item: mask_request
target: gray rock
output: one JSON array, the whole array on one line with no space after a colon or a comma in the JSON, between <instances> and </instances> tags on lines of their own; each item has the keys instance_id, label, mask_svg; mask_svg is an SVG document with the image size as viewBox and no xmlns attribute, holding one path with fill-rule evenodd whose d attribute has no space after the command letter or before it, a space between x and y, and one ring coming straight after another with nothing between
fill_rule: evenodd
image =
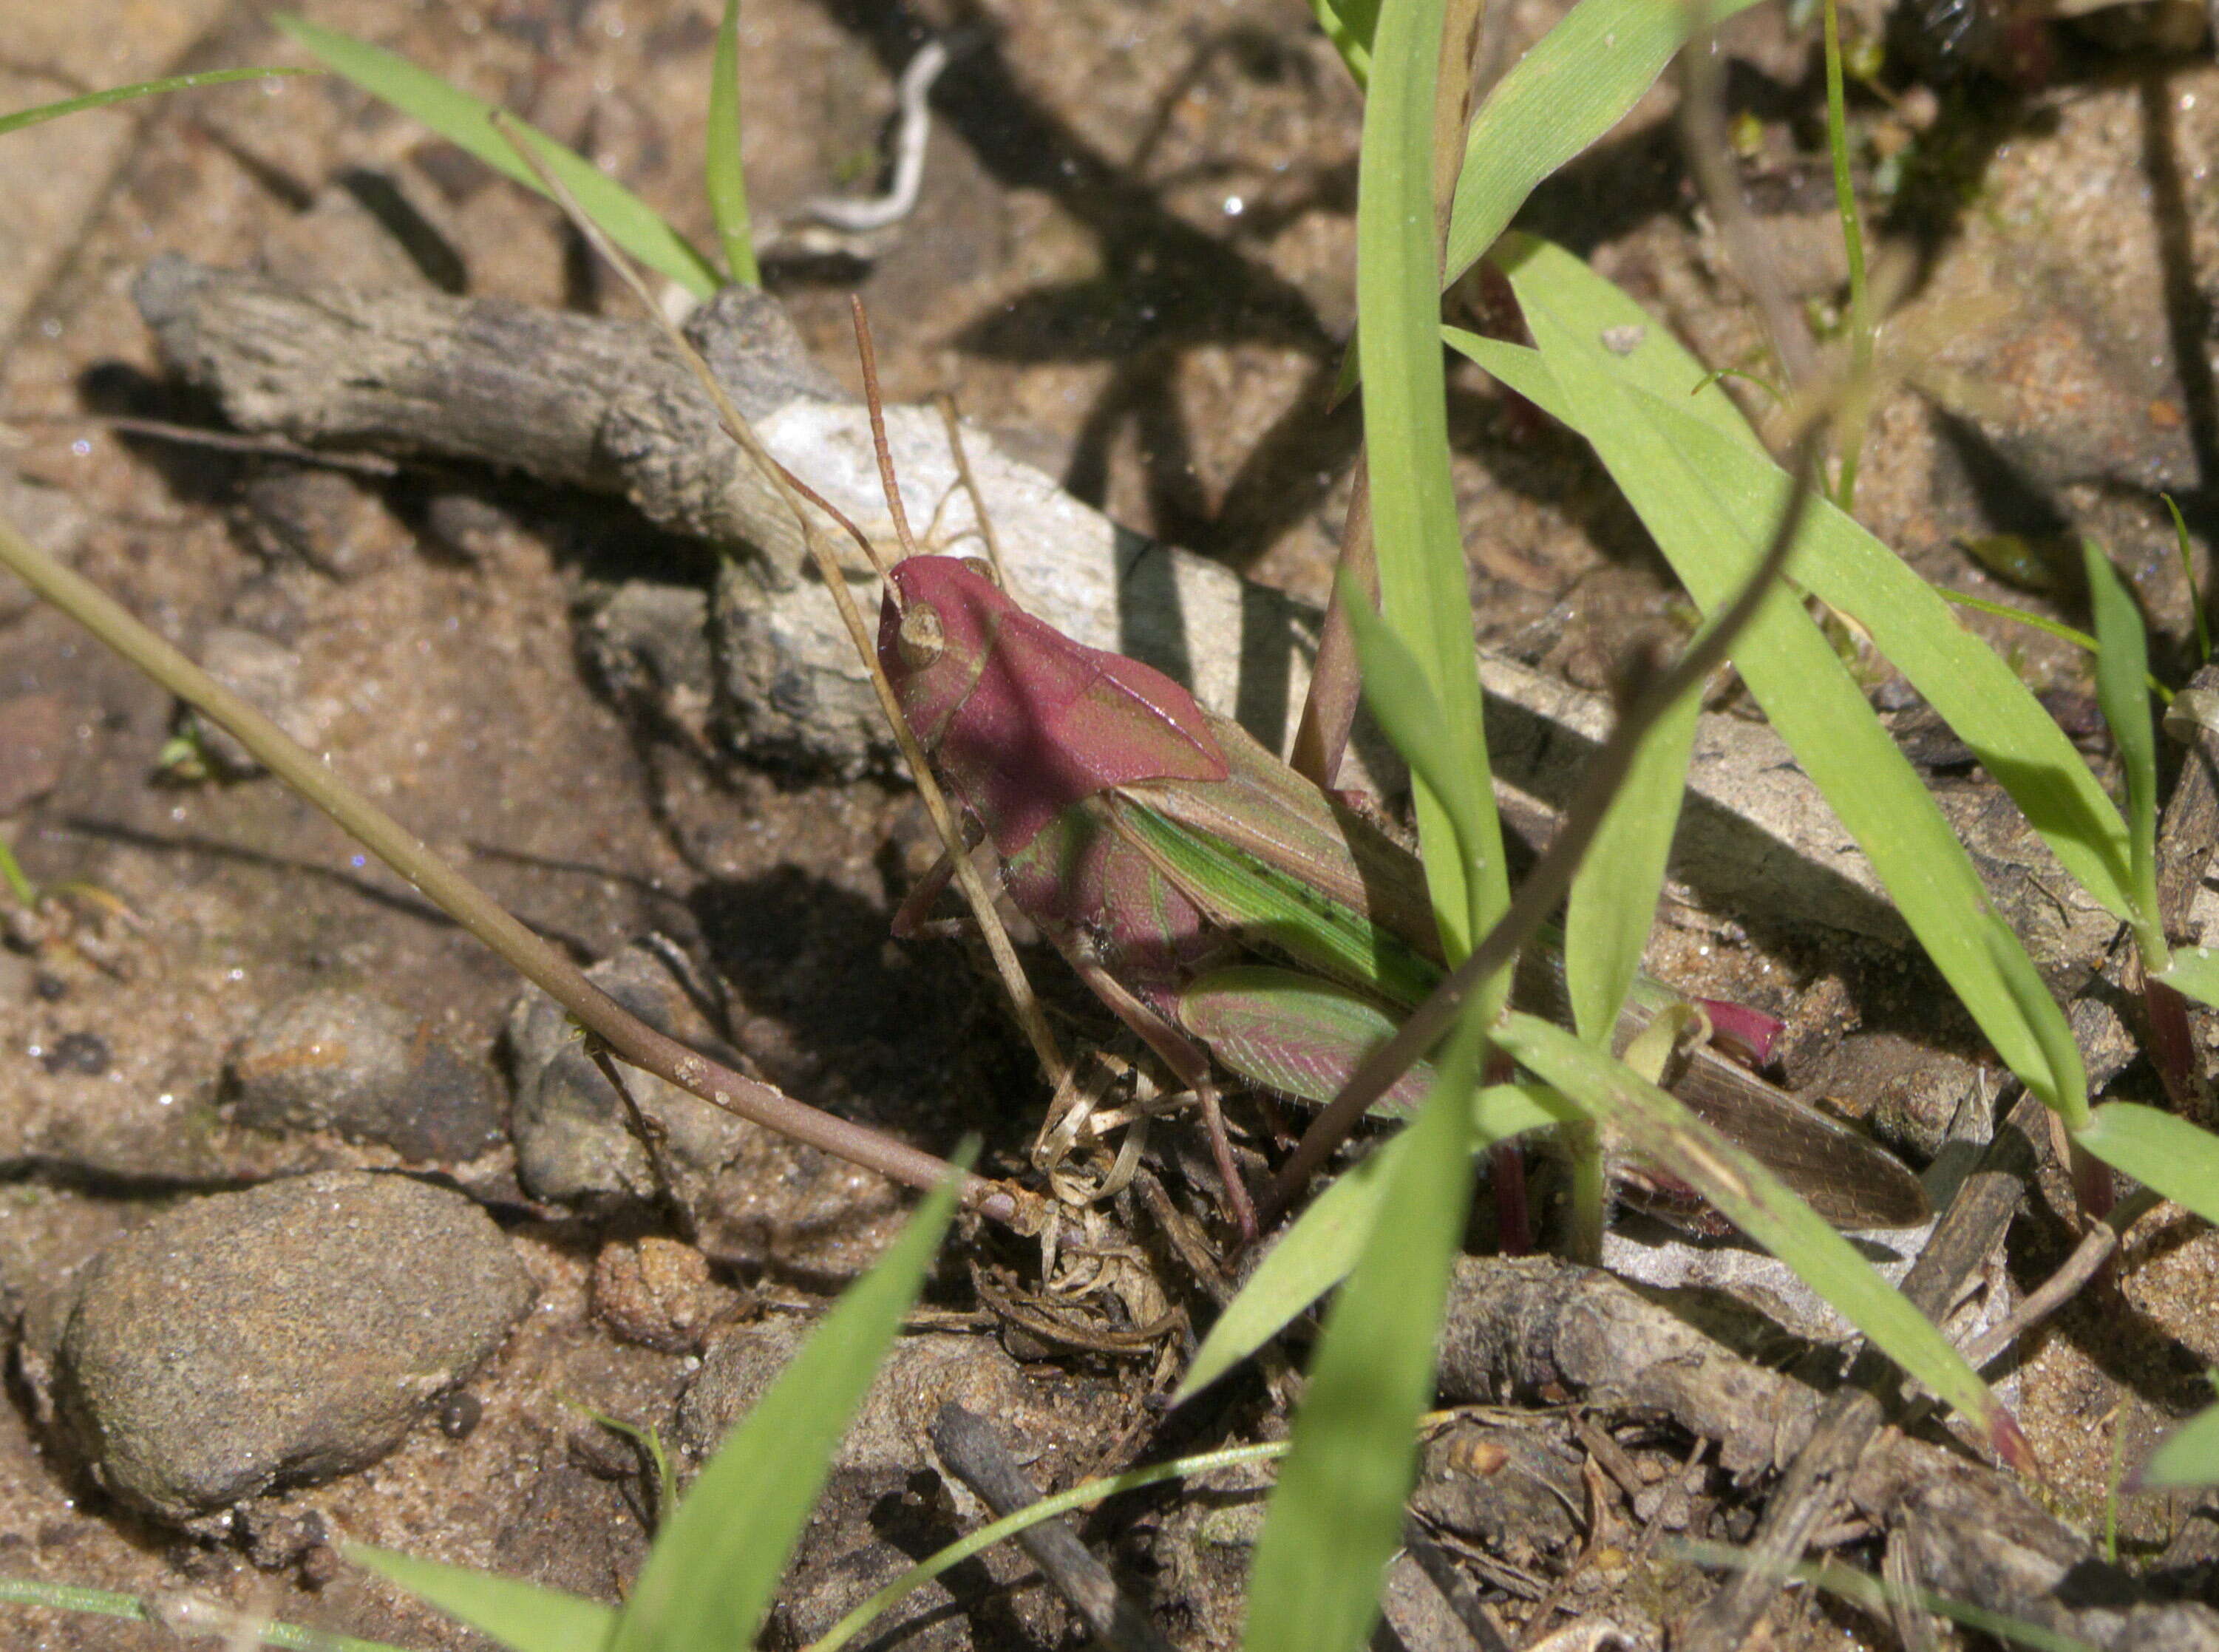
<instances>
[{"instance_id":1,"label":"gray rock","mask_svg":"<svg viewBox=\"0 0 2219 1652\"><path fill-rule=\"evenodd\" d=\"M500 1139L492 1072L434 1036L428 1023L368 994L320 988L274 1005L233 1053L229 1065L238 1122L275 1132L334 1129L351 1140L381 1142L417 1162L453 1163L476 1158Z\"/></svg>"},{"instance_id":2,"label":"gray rock","mask_svg":"<svg viewBox=\"0 0 2219 1652\"><path fill-rule=\"evenodd\" d=\"M327 1479L369 1465L397 1445L417 1417L476 1369L531 1303L535 1289L505 1239L484 1213L459 1195L400 1176L338 1171L195 1200L116 1239L86 1268L62 1338L53 1394L59 1419L104 1487L121 1500L171 1524L189 1525L278 1485Z\"/></svg>"},{"instance_id":3,"label":"gray rock","mask_svg":"<svg viewBox=\"0 0 2219 1652\"><path fill-rule=\"evenodd\" d=\"M627 1086L658 1141L653 1161L633 1130L628 1109L575 1039L566 1013L535 987L515 1001L507 1030L514 1090L510 1120L519 1182L533 1196L611 1214L670 1207L688 1227L688 1239L715 1261L755 1265L776 1262L842 1274L861 1270L899 1223L905 1201L892 1183L728 1114L650 1075L627 1069ZM718 1041L656 950L637 944L593 966L587 977L650 1026L733 1065L744 1062Z\"/></svg>"},{"instance_id":4,"label":"gray rock","mask_svg":"<svg viewBox=\"0 0 2219 1652\"><path fill-rule=\"evenodd\" d=\"M703 741L715 689L715 672L706 633L708 599L699 587L633 580L617 587L580 630L580 645L590 667L615 699Z\"/></svg>"}]
</instances>

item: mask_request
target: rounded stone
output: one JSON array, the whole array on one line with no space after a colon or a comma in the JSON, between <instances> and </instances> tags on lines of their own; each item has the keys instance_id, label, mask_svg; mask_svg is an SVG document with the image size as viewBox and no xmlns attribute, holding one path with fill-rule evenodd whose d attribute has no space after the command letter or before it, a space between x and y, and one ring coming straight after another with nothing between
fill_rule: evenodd
<instances>
[{"instance_id":1,"label":"rounded stone","mask_svg":"<svg viewBox=\"0 0 2219 1652\"><path fill-rule=\"evenodd\" d=\"M351 1140L380 1142L420 1163L457 1163L472 1158L499 1141L501 1133L490 1069L460 1054L433 1034L429 1024L370 994L325 987L300 994L269 1009L233 1054L229 1065L238 1121L270 1131L334 1129Z\"/></svg>"},{"instance_id":2,"label":"rounded stone","mask_svg":"<svg viewBox=\"0 0 2219 1652\"><path fill-rule=\"evenodd\" d=\"M473 1373L530 1306L535 1289L504 1236L482 1209L460 1195L399 1175L335 1171L195 1200L115 1240L86 1267L61 1341L54 1389L59 1417L103 1486L118 1498L164 1520L183 1525L279 1485L327 1479L365 1466L396 1447L420 1413Z\"/></svg>"}]
</instances>

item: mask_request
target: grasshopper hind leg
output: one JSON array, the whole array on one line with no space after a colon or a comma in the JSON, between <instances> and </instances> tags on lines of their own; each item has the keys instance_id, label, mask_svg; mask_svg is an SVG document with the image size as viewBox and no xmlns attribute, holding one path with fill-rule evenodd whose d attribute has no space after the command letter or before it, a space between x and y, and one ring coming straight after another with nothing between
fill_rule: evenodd
<instances>
[{"instance_id":1,"label":"grasshopper hind leg","mask_svg":"<svg viewBox=\"0 0 2219 1652\"><path fill-rule=\"evenodd\" d=\"M1194 1094L1199 1102L1215 1164L1224 1189L1226 1213L1234 1224L1244 1246L1259 1235L1253 1204L1233 1152L1206 1052L1091 958L1074 956L1070 960L1085 984L1170 1069L1180 1084Z\"/></svg>"}]
</instances>

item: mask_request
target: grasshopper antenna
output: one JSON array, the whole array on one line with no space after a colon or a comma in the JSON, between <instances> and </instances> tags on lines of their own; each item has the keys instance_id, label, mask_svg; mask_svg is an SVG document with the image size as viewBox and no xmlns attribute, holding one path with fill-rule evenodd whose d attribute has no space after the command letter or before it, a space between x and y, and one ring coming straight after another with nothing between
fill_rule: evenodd
<instances>
[{"instance_id":1,"label":"grasshopper antenna","mask_svg":"<svg viewBox=\"0 0 2219 1652\"><path fill-rule=\"evenodd\" d=\"M1018 1021L1052 1084L1060 1087L1069 1070L1067 1063L1002 925L980 873L964 847L957 822L878 661L874 643L849 592L846 577L805 500L820 506L843 525L883 571L883 565L868 540L848 519L791 474L762 444L702 357L656 302L638 273L578 205L572 193L542 164L518 121L499 111L491 119L514 151L591 245L623 277L707 394L726 434L754 461L784 497L870 679L878 699L950 860L954 874L982 931ZM883 475L892 476L874 392L872 399L873 425L879 436ZM897 496L892 500L898 532L906 543L909 531ZM874 365L867 355L867 374L874 382Z\"/></svg>"},{"instance_id":2,"label":"grasshopper antenna","mask_svg":"<svg viewBox=\"0 0 2219 1652\"><path fill-rule=\"evenodd\" d=\"M961 484L969 496L991 564L1001 587L1022 603L1022 595L1013 585L1001 554L998 538L982 490L969 460L954 397L943 389L934 395L935 407L940 413Z\"/></svg>"},{"instance_id":3,"label":"grasshopper antenna","mask_svg":"<svg viewBox=\"0 0 2219 1652\"><path fill-rule=\"evenodd\" d=\"M860 295L850 294L851 312L865 389L865 400L883 492L904 559L917 554L896 475L886 429L877 371L874 345L867 312Z\"/></svg>"}]
</instances>

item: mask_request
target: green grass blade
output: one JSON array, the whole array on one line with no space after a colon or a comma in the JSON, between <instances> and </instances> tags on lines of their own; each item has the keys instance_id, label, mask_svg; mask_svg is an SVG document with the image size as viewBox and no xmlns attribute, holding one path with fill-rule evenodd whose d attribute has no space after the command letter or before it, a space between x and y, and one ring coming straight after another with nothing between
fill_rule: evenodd
<instances>
[{"instance_id":1,"label":"green grass blade","mask_svg":"<svg viewBox=\"0 0 2219 1652\"><path fill-rule=\"evenodd\" d=\"M2179 948L2172 953L2170 967L2154 978L2207 1007L2219 1008L2219 953L2210 947Z\"/></svg>"},{"instance_id":2,"label":"green grass blade","mask_svg":"<svg viewBox=\"0 0 2219 1652\"><path fill-rule=\"evenodd\" d=\"M2219 1486L2219 1406L2203 1411L2176 1431L2149 1458L2136 1478L2144 1487L2206 1487Z\"/></svg>"},{"instance_id":3,"label":"green grass blade","mask_svg":"<svg viewBox=\"0 0 2219 1652\"><path fill-rule=\"evenodd\" d=\"M2128 828L2071 742L1992 649L1960 626L1944 599L1866 530L1824 501L1812 502L1791 577L1862 628L2005 788L2068 872L2123 922L2134 912ZM1706 436L1675 438L1728 511L1755 525L1775 522L1792 481L1760 449L1729 400L1715 390L1689 397L1685 391L1702 377L1700 365L1618 290L1569 254L1530 238L1518 237L1505 245L1503 259L1515 286L1545 295L1587 338L1646 322L1643 343L1623 360L1604 350L1591 352L1623 386L1651 391L1676 429L1690 416L1706 427ZM1577 430L1573 407L1533 352L1452 332L1450 342L1503 382Z\"/></svg>"},{"instance_id":4,"label":"green grass blade","mask_svg":"<svg viewBox=\"0 0 2219 1652\"><path fill-rule=\"evenodd\" d=\"M489 120L494 108L386 50L282 13L272 19L288 35L326 65L518 183L544 194L531 171ZM520 121L517 127L534 146L543 163L573 194L585 213L630 255L701 298L712 296L720 283L713 268L647 203L584 158Z\"/></svg>"},{"instance_id":5,"label":"green grass blade","mask_svg":"<svg viewBox=\"0 0 2219 1652\"><path fill-rule=\"evenodd\" d=\"M1469 134L1448 235L1444 286L1483 255L1537 185L1607 134L1632 110L1686 40L1696 8L1671 0L1582 0L1501 79L1476 116ZM1754 0L1716 0L1704 10L1713 27L1753 3Z\"/></svg>"},{"instance_id":6,"label":"green grass blade","mask_svg":"<svg viewBox=\"0 0 2219 1652\"><path fill-rule=\"evenodd\" d=\"M194 1596L172 1596L158 1605L147 1596L22 1578L0 1577L0 1604L28 1605L55 1612L100 1616L160 1625L158 1639L149 1636L146 1645L189 1636L222 1637L226 1652L238 1652L249 1646L267 1646L291 1652L409 1652L413 1649L336 1632L264 1618Z\"/></svg>"},{"instance_id":7,"label":"green grass blade","mask_svg":"<svg viewBox=\"0 0 2219 1652\"><path fill-rule=\"evenodd\" d=\"M208 85L312 74L317 71L290 67L241 67L154 79L112 89L108 89L0 115L0 136L71 114L158 94Z\"/></svg>"},{"instance_id":8,"label":"green grass blade","mask_svg":"<svg viewBox=\"0 0 2219 1652\"><path fill-rule=\"evenodd\" d=\"M1566 987L1580 1035L1607 1050L1621 1006L1632 988L1661 892L1700 707L1700 693L1692 692L1676 701L1644 740L1571 885L1564 919Z\"/></svg>"},{"instance_id":9,"label":"green grass blade","mask_svg":"<svg viewBox=\"0 0 2219 1652\"><path fill-rule=\"evenodd\" d=\"M1415 787L1418 820L1432 898L1451 963L1460 960L1507 904L1507 888L1486 761L1466 567L1449 469L1444 364L1439 333L1440 288L1433 196L1433 107L1441 27L1441 0L1410 0L1380 15L1359 162L1358 220L1358 311L1364 361L1364 414L1383 612L1414 657L1464 754L1457 767L1470 772L1481 802L1482 850L1475 865L1460 858L1448 802L1421 779Z\"/></svg>"},{"instance_id":10,"label":"green grass blade","mask_svg":"<svg viewBox=\"0 0 2219 1652\"><path fill-rule=\"evenodd\" d=\"M953 1181L928 1197L873 1269L842 1295L770 1389L702 1469L687 1497L665 1524L631 1594L608 1652L717 1652L752 1644L793 1545L823 1487L836 1447L929 1266L955 1204ZM968 1167L967 1147L956 1160Z\"/></svg>"},{"instance_id":11,"label":"green grass blade","mask_svg":"<svg viewBox=\"0 0 2219 1652\"><path fill-rule=\"evenodd\" d=\"M937 1551L873 1594L802 1650L805 1652L837 1652L915 1589L978 1554L1047 1520L1091 1506L1111 1496L1178 1479L1190 1478L1245 1464L1277 1460L1287 1453L1286 1443L1274 1441L1196 1454L1101 1479L1087 1481L1042 1498L969 1533Z\"/></svg>"},{"instance_id":12,"label":"green grass blade","mask_svg":"<svg viewBox=\"0 0 2219 1652\"><path fill-rule=\"evenodd\" d=\"M2172 1114L2136 1103L2113 1102L2092 1109L2086 1127L2073 1133L2073 1141L2089 1153L2209 1221L2219 1223L2219 1138Z\"/></svg>"},{"instance_id":13,"label":"green grass blade","mask_svg":"<svg viewBox=\"0 0 2219 1652\"><path fill-rule=\"evenodd\" d=\"M1364 701L1417 779L1433 797L1459 850L1458 865L1483 865L1491 854L1499 864L1500 835L1482 771L1473 765L1469 742L1460 736L1411 649L1352 584L1345 584L1342 591L1362 674Z\"/></svg>"},{"instance_id":14,"label":"green grass blade","mask_svg":"<svg viewBox=\"0 0 2219 1652\"><path fill-rule=\"evenodd\" d=\"M1441 1051L1441 1080L1406 1133L1362 1255L1326 1320L1252 1567L1243 1647L1259 1652L1361 1652L1377 1620L1383 1570L1401 1543L1404 1505L1415 1475L1415 1424L1432 1397L1439 1326L1453 1258L1460 1246L1470 1190L1470 1096L1484 1022L1468 1014ZM1394 34L1391 10L1382 24L1386 40ZM1383 39L1380 72L1393 53Z\"/></svg>"},{"instance_id":15,"label":"green grass blade","mask_svg":"<svg viewBox=\"0 0 2219 1652\"><path fill-rule=\"evenodd\" d=\"M1401 1155L1409 1151L1410 1134L1405 1130L1337 1179L1310 1203L1270 1251L1211 1327L1172 1400L1178 1405L1203 1390L1255 1352L1349 1274L1368 1239ZM1482 1147L1560 1122L1560 1115L1541 1105L1532 1087L1507 1084L1484 1087L1474 1099L1476 1144Z\"/></svg>"},{"instance_id":16,"label":"green grass blade","mask_svg":"<svg viewBox=\"0 0 2219 1652\"><path fill-rule=\"evenodd\" d=\"M2207 594L2197 590L2192 549L2185 521L2171 494L2160 494L2170 514L2175 530L2177 551L2189 595L2197 642L2197 660L2199 664L2210 661L2212 655L2212 643L2206 611Z\"/></svg>"},{"instance_id":17,"label":"green grass blade","mask_svg":"<svg viewBox=\"0 0 2219 1652\"><path fill-rule=\"evenodd\" d=\"M2136 940L2146 969L2161 972L2170 962L2156 886L2157 759L2154 728L2144 682L2148 676L2147 640L2140 612L2107 556L2093 540L2083 540L2082 551L2098 638L2097 680L2098 700L2120 758L2126 787Z\"/></svg>"},{"instance_id":18,"label":"green grass blade","mask_svg":"<svg viewBox=\"0 0 2219 1652\"><path fill-rule=\"evenodd\" d=\"M616 1607L524 1580L426 1560L358 1544L347 1544L345 1557L378 1574L518 1652L603 1652L618 1618Z\"/></svg>"},{"instance_id":19,"label":"green grass blade","mask_svg":"<svg viewBox=\"0 0 2219 1652\"><path fill-rule=\"evenodd\" d=\"M705 188L732 281L740 285L760 287L761 276L752 244L751 227L742 158L738 50L739 0L725 0L712 59L712 79L706 136Z\"/></svg>"},{"instance_id":20,"label":"green grass blade","mask_svg":"<svg viewBox=\"0 0 2219 1652\"><path fill-rule=\"evenodd\" d=\"M1378 15L1378 0L1310 0L1311 9L1319 26L1337 50L1359 88L1368 86L1371 71L1371 47Z\"/></svg>"},{"instance_id":21,"label":"green grass blade","mask_svg":"<svg viewBox=\"0 0 2219 1652\"><path fill-rule=\"evenodd\" d=\"M2074 1071L2057 1070L2049 1053L2070 1039L2054 1000L2021 991L2033 967L1994 916L1970 862L1910 766L1880 729L1853 681L1790 591L1768 601L1736 650L1736 662L1759 702L1868 854L1912 929L2010 1065L2049 1104L2071 1111L2081 1104ZM1750 499L1734 484L1748 476L1747 450L1673 405L1614 382L1606 351L1576 316L1560 314L1561 289L1522 281L1520 295L1557 390L1699 604L1715 607L1737 588L1780 507L1779 497Z\"/></svg>"},{"instance_id":22,"label":"green grass blade","mask_svg":"<svg viewBox=\"0 0 2219 1652\"><path fill-rule=\"evenodd\" d=\"M1514 1011L1496 1030L1496 1043L1526 1068L1622 1136L1637 1153L1692 1185L1748 1235L1779 1258L1898 1364L1992 1435L2000 1410L1993 1397L1939 1331L1877 1274L1854 1248L1764 1168L1663 1091L1566 1031L1537 1017Z\"/></svg>"}]
</instances>

